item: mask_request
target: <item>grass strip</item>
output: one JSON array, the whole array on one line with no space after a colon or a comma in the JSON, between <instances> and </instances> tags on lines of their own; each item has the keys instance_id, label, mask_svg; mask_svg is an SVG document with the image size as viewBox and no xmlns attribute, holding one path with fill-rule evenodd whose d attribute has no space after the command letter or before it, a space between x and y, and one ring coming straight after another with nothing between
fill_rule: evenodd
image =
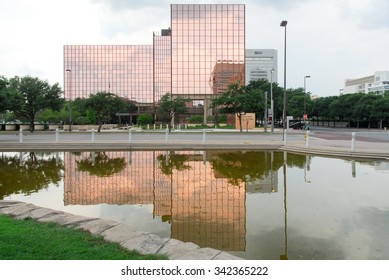
<instances>
[{"instance_id":1,"label":"grass strip","mask_svg":"<svg viewBox=\"0 0 389 280\"><path fill-rule=\"evenodd\" d=\"M156 260L167 259L165 256L152 254L148 255L143 255L133 251L128 250L115 243L105 241L102 236L93 235L85 231L67 227L54 223L45 223L36 221L30 218L22 220L17 220L5 215L0 215L0 259L5 260Z\"/></svg>"}]
</instances>

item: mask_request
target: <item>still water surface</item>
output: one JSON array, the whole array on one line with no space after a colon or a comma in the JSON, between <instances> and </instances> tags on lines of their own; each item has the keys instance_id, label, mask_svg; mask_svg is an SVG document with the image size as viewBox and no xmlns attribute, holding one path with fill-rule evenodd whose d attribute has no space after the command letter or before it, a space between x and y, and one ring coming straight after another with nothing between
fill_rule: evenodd
<instances>
[{"instance_id":1,"label":"still water surface","mask_svg":"<svg viewBox=\"0 0 389 280\"><path fill-rule=\"evenodd\" d=\"M79 215L109 219L134 226L138 230L195 243L202 247L213 247L247 259L389 259L389 244L386 239L389 234L389 161L352 160L267 151L124 151L119 152L4 153L0 154L0 199L22 201Z\"/></svg>"}]
</instances>

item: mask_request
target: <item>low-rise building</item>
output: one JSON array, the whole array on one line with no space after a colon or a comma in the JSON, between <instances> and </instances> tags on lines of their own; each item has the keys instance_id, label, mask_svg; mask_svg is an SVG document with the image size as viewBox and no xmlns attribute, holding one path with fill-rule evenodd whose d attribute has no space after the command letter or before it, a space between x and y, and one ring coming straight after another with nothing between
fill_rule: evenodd
<instances>
[{"instance_id":1,"label":"low-rise building","mask_svg":"<svg viewBox=\"0 0 389 280\"><path fill-rule=\"evenodd\" d=\"M372 75L368 76L354 79L345 79L345 85L342 91L342 94L363 93L370 93L374 92L383 93L389 90L389 71L377 71Z\"/></svg>"}]
</instances>

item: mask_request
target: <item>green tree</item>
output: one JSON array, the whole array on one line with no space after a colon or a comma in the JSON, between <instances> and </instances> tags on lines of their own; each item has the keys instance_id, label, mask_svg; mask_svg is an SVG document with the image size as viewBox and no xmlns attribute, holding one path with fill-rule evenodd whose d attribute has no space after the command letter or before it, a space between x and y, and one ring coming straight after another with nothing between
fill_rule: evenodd
<instances>
[{"instance_id":1,"label":"green tree","mask_svg":"<svg viewBox=\"0 0 389 280\"><path fill-rule=\"evenodd\" d=\"M237 115L240 126L240 130L242 133L242 116L249 112L258 113L263 112L264 104L264 94L262 90L258 88L248 88L235 83L230 84L226 92L212 100L211 108L218 108L221 113L226 114L232 114Z\"/></svg>"},{"instance_id":2,"label":"green tree","mask_svg":"<svg viewBox=\"0 0 389 280\"><path fill-rule=\"evenodd\" d=\"M51 85L46 81L43 81L35 77L28 76L22 77L17 77L17 76L9 80L10 85L9 87L11 95L11 104L10 108L15 114L19 118L29 121L30 125L30 131L33 132L34 128L35 117L37 113L45 109L49 108L55 111L61 110L64 100L61 96L62 92L58 83Z\"/></svg>"},{"instance_id":3,"label":"green tree","mask_svg":"<svg viewBox=\"0 0 389 280\"><path fill-rule=\"evenodd\" d=\"M186 103L190 101L190 99L186 98L180 96L174 97L169 93L166 93L160 100L157 112L167 116L169 133L170 131L171 133L171 128L173 124L174 120L174 118L180 114L185 113L187 110Z\"/></svg>"},{"instance_id":4,"label":"green tree","mask_svg":"<svg viewBox=\"0 0 389 280\"><path fill-rule=\"evenodd\" d=\"M199 124L203 123L203 117L198 115L191 115L189 118L188 122L192 124L197 124L201 123Z\"/></svg>"},{"instance_id":5,"label":"green tree","mask_svg":"<svg viewBox=\"0 0 389 280\"><path fill-rule=\"evenodd\" d=\"M137 123L142 126L143 125L147 125L152 123L153 121L153 117L149 114L145 113L140 115L139 115L137 119Z\"/></svg>"},{"instance_id":6,"label":"green tree","mask_svg":"<svg viewBox=\"0 0 389 280\"><path fill-rule=\"evenodd\" d=\"M322 120L330 118L331 114L330 113L330 104L339 97L335 96L332 96L334 97L322 97L317 99L313 101L313 105L312 116L318 118L316 119L320 119L321 117Z\"/></svg>"},{"instance_id":7,"label":"green tree","mask_svg":"<svg viewBox=\"0 0 389 280\"><path fill-rule=\"evenodd\" d=\"M378 99L373 101L372 104L372 116L375 117L380 120L380 129L382 129L382 125L383 121L388 121L389 119L389 94L384 94L382 99Z\"/></svg>"},{"instance_id":8,"label":"green tree","mask_svg":"<svg viewBox=\"0 0 389 280\"><path fill-rule=\"evenodd\" d=\"M51 109L46 109L38 113L37 112L36 119L37 121L44 122L53 123L57 123L57 124L63 121L64 122L69 120L69 111L65 110L65 108L63 108L59 111L54 111Z\"/></svg>"},{"instance_id":9,"label":"green tree","mask_svg":"<svg viewBox=\"0 0 389 280\"><path fill-rule=\"evenodd\" d=\"M8 88L8 81L5 77L1 76L0 77L0 114L7 111L9 108L10 110L10 98Z\"/></svg>"},{"instance_id":10,"label":"green tree","mask_svg":"<svg viewBox=\"0 0 389 280\"><path fill-rule=\"evenodd\" d=\"M98 132L100 132L102 127L104 118L111 113L118 112L118 107L125 106L123 103L123 99L119 98L115 94L107 92L98 92L98 93L90 95L88 99L85 100L85 107L94 111L97 119L98 125Z\"/></svg>"},{"instance_id":11,"label":"green tree","mask_svg":"<svg viewBox=\"0 0 389 280\"><path fill-rule=\"evenodd\" d=\"M372 110L374 101L378 100L382 100L382 96L376 93L371 93L367 94L358 94L361 95L358 103L354 104L353 113L353 118L356 119L357 123L357 128L359 128L360 119L361 120L367 120L368 122L368 128L372 127L371 126L371 120L373 117L374 119Z\"/></svg>"},{"instance_id":12,"label":"green tree","mask_svg":"<svg viewBox=\"0 0 389 280\"><path fill-rule=\"evenodd\" d=\"M256 89L260 90L259 93L267 93L267 107L270 108L271 106L271 93L273 93L273 110L274 108L273 117L274 121L282 119L283 109L283 88L279 87L277 83L270 83L264 79L260 79L258 80L251 80L247 86L247 91L255 90ZM261 116L265 115L263 109L256 112ZM261 95L259 102L263 104L263 98Z\"/></svg>"},{"instance_id":13,"label":"green tree","mask_svg":"<svg viewBox=\"0 0 389 280\"><path fill-rule=\"evenodd\" d=\"M288 89L287 92L287 115L291 115L295 118L301 119L303 117L304 111L304 102L306 103L307 98L302 87L297 89Z\"/></svg>"}]
</instances>

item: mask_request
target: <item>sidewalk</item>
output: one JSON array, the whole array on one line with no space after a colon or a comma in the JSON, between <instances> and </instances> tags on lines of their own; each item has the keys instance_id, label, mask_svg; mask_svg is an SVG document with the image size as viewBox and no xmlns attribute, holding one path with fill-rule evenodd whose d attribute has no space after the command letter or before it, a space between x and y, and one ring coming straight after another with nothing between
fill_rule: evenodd
<instances>
[{"instance_id":1,"label":"sidewalk","mask_svg":"<svg viewBox=\"0 0 389 280\"><path fill-rule=\"evenodd\" d=\"M314 135L306 137L306 133L301 141L287 141L285 145L280 146L279 150L281 150L289 152L316 155L320 155L338 157L362 158L375 159L382 159L389 160L389 142L377 142L361 141L359 140L352 143L352 140L328 140L316 138Z\"/></svg>"},{"instance_id":2,"label":"sidewalk","mask_svg":"<svg viewBox=\"0 0 389 280\"><path fill-rule=\"evenodd\" d=\"M282 130L277 129L272 133L265 133L261 130L255 130L241 133L237 130L208 129L208 130L175 131L166 137L164 131L133 131L130 136L128 131L106 131L93 137L100 137L105 134L111 136L100 140L91 139L92 132L61 132L61 136L55 136L55 132L41 132L23 135L21 142L19 132L7 133L0 133L0 151L34 151L38 150L53 151L129 150L215 150L219 149L228 150L278 150L297 153L359 158L384 159L389 159L389 141L371 142L358 140L353 145L351 140L328 140L316 138L314 132L307 138L306 131L296 130L289 131L285 141L283 141ZM155 138L142 139L139 135L150 135ZM61 138L57 142L55 137ZM211 136L218 135L217 139ZM138 139L134 139L138 134ZM182 136L187 138L178 138Z\"/></svg>"}]
</instances>

